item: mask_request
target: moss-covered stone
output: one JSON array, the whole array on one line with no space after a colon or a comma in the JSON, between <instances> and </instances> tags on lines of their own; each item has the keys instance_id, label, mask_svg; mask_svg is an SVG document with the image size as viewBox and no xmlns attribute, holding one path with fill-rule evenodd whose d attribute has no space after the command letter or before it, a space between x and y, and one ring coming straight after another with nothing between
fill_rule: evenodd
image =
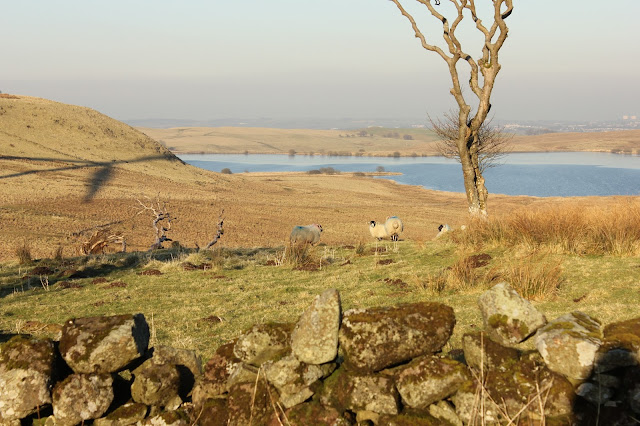
<instances>
[{"instance_id":1,"label":"moss-covered stone","mask_svg":"<svg viewBox=\"0 0 640 426\"><path fill-rule=\"evenodd\" d=\"M285 413L284 418L280 418L281 424L288 424L292 426L306 426L310 425L327 426L347 426L351 424L334 408L330 407L326 407L316 402L307 402L288 409ZM272 421L271 424L280 424Z\"/></svg>"},{"instance_id":2,"label":"moss-covered stone","mask_svg":"<svg viewBox=\"0 0 640 426\"><path fill-rule=\"evenodd\" d=\"M144 404L132 402L129 402L117 408L105 417L94 420L94 426L121 426L134 425L145 418L148 412L148 407Z\"/></svg>"},{"instance_id":3,"label":"moss-covered stone","mask_svg":"<svg viewBox=\"0 0 640 426\"><path fill-rule=\"evenodd\" d=\"M134 401L148 405L163 407L173 400L179 395L180 381L180 375L176 367L171 364L155 364L152 359L146 361L132 372L135 378L131 387L131 393Z\"/></svg>"},{"instance_id":4,"label":"moss-covered stone","mask_svg":"<svg viewBox=\"0 0 640 426\"><path fill-rule=\"evenodd\" d=\"M253 326L239 337L236 342L233 349L234 355L245 363L258 366L267 361L276 359L291 351L290 344L291 334L295 324L288 323L267 323Z\"/></svg>"},{"instance_id":5,"label":"moss-covered stone","mask_svg":"<svg viewBox=\"0 0 640 426\"><path fill-rule=\"evenodd\" d=\"M485 329L489 336L495 341L507 346L519 343L525 340L546 323L546 318L528 301L523 298L507 283L503 281L485 292L479 297L478 302L483 318Z\"/></svg>"},{"instance_id":6,"label":"moss-covered stone","mask_svg":"<svg viewBox=\"0 0 640 426\"><path fill-rule=\"evenodd\" d=\"M50 391L55 358L53 341L34 338L29 336L17 335L0 346L0 418L7 422L25 417L52 402Z\"/></svg>"},{"instance_id":7,"label":"moss-covered stone","mask_svg":"<svg viewBox=\"0 0 640 426\"><path fill-rule=\"evenodd\" d=\"M395 372L397 389L405 405L412 408L427 409L430 405L448 397L456 392L461 385L471 379L471 375L465 365L453 360L434 356L423 356L412 361L406 366L398 368Z\"/></svg>"},{"instance_id":8,"label":"moss-covered stone","mask_svg":"<svg viewBox=\"0 0 640 426\"><path fill-rule=\"evenodd\" d=\"M61 355L73 370L78 373L107 373L116 372L146 352L149 340L149 329L143 314L135 315L121 315L106 317L88 317L68 320L64 325L59 347Z\"/></svg>"},{"instance_id":9,"label":"moss-covered stone","mask_svg":"<svg viewBox=\"0 0 640 426\"><path fill-rule=\"evenodd\" d=\"M196 407L191 416L191 424L197 424L200 426L226 426L228 423L228 415L227 398L213 398L204 402L200 407Z\"/></svg>"},{"instance_id":10,"label":"moss-covered stone","mask_svg":"<svg viewBox=\"0 0 640 426\"><path fill-rule=\"evenodd\" d=\"M361 372L375 372L422 355L438 352L448 340L456 323L452 307L437 303L424 302L420 303L348 311L344 313L339 339L345 360L344 364L347 368Z\"/></svg>"},{"instance_id":11,"label":"moss-covered stone","mask_svg":"<svg viewBox=\"0 0 640 426\"><path fill-rule=\"evenodd\" d=\"M581 312L573 312L555 319L539 330L536 337L536 347L550 369L561 374L570 379L576 381L585 380L592 372L596 359L596 355L602 343L602 333L600 327L600 322Z\"/></svg>"},{"instance_id":12,"label":"moss-covered stone","mask_svg":"<svg viewBox=\"0 0 640 426\"><path fill-rule=\"evenodd\" d=\"M518 361L520 357L520 352L514 348L504 346L492 340L484 332L466 333L462 339L465 359L468 365L479 370L484 369L488 370L496 368L507 368Z\"/></svg>"},{"instance_id":13,"label":"moss-covered stone","mask_svg":"<svg viewBox=\"0 0 640 426\"><path fill-rule=\"evenodd\" d=\"M228 402L228 426L236 426L252 424L266 424L275 411L271 402L276 397L277 393L276 389L270 386L263 378L259 378L255 383L239 383L232 386L229 391Z\"/></svg>"},{"instance_id":14,"label":"moss-covered stone","mask_svg":"<svg viewBox=\"0 0 640 426\"><path fill-rule=\"evenodd\" d=\"M378 374L371 374L365 375L356 373L340 368L324 381L324 385L320 392L319 401L324 405L336 408L341 413L348 410L353 412L366 411L381 414L397 414L399 407L399 397L392 377Z\"/></svg>"},{"instance_id":15,"label":"moss-covered stone","mask_svg":"<svg viewBox=\"0 0 640 426\"><path fill-rule=\"evenodd\" d=\"M77 424L87 420L97 419L104 415L114 399L113 386L113 380L111 375L106 373L100 374L73 374L69 376L63 381L56 384L52 392L53 408L55 418L59 424Z\"/></svg>"}]
</instances>

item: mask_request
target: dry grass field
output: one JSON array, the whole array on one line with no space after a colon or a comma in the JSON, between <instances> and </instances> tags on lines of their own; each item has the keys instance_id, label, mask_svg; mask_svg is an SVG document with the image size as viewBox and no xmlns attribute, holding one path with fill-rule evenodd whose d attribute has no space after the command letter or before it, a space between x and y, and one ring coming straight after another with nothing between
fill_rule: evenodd
<instances>
[{"instance_id":1,"label":"dry grass field","mask_svg":"<svg viewBox=\"0 0 640 426\"><path fill-rule=\"evenodd\" d=\"M248 173L228 175L201 170L185 164L151 138L130 127L90 109L25 96L1 97L0 105L0 333L28 332L78 316L141 312L157 327L156 343L192 348L205 355L253 323L264 321L294 321L319 292L330 287L340 289L344 309L423 300L439 301L454 306L458 322L452 345L458 344L462 333L480 325L476 296L499 278L515 282L550 318L578 308L607 322L638 316L640 269L639 197L538 198L491 195L488 203L492 221L467 233L453 232L450 237L434 240L438 225L445 222L455 228L468 223L464 194L438 192L350 174L314 175L303 173ZM287 261L285 243L293 224L322 223L322 245L311 249L309 260L318 270L302 270ZM361 149L382 154L391 138L326 136L325 132L289 131L289 143L274 152L319 150L325 137L339 142L373 143ZM159 199L176 220L167 235L182 246L153 253L146 251L155 239L150 212L141 210L138 200L148 205ZM129 253L106 256L78 256L79 247L97 230L107 228L124 237ZM368 233L368 222L394 214L404 218L405 231L399 243L374 243ZM273 147L285 131L258 129L218 129L243 141L239 152L254 150L247 140L264 140L260 134L270 133ZM224 212L224 234L213 252L194 253L196 245L202 247L213 237L222 208ZM634 132L617 137L620 146L633 142ZM396 142L428 145L431 140L415 138ZM326 150L347 150L326 140ZM156 276L142 274L154 268L163 274ZM208 267L185 270L185 263ZM490 259L486 265L479 267L478 258ZM580 145L598 151L599 144ZM27 252L33 259L17 262ZM179 146L164 138L166 146Z\"/></svg>"}]
</instances>

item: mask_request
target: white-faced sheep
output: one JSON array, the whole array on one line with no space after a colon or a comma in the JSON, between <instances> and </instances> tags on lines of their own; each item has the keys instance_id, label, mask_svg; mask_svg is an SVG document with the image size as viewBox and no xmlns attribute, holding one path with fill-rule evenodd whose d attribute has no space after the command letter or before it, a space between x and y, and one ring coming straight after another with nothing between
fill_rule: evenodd
<instances>
[{"instance_id":1,"label":"white-faced sheep","mask_svg":"<svg viewBox=\"0 0 640 426\"><path fill-rule=\"evenodd\" d=\"M302 244L309 244L314 245L318 243L320 239L321 234L323 230L321 224L312 224L304 226L295 226L292 231L290 235L290 243L295 245Z\"/></svg>"},{"instance_id":2,"label":"white-faced sheep","mask_svg":"<svg viewBox=\"0 0 640 426\"><path fill-rule=\"evenodd\" d=\"M370 221L370 225L369 229L372 236L378 240L389 237L393 241L398 241L400 232L403 232L403 224L401 220L396 216L388 216L384 224L379 224L374 221Z\"/></svg>"}]
</instances>

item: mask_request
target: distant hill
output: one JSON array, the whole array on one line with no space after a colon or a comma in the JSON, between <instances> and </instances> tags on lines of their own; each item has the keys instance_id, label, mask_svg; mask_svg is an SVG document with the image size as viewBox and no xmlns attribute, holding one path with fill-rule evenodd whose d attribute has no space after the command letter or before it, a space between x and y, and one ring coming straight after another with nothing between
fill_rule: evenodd
<instances>
[{"instance_id":1,"label":"distant hill","mask_svg":"<svg viewBox=\"0 0 640 426\"><path fill-rule=\"evenodd\" d=\"M301 154L327 154L334 153L339 155L388 156L397 152L401 155L437 155L435 144L436 137L431 131L423 129L370 127L353 130L276 129L272 128L220 127L181 127L165 129L144 127L138 129L161 143L173 152L180 153L241 153L264 154L286 154L292 151Z\"/></svg>"},{"instance_id":2,"label":"distant hill","mask_svg":"<svg viewBox=\"0 0 640 426\"><path fill-rule=\"evenodd\" d=\"M310 153L319 154L336 153L340 155L385 156L397 154L404 156L438 155L436 144L437 138L430 130L417 128L398 128L368 127L349 131L339 130L285 129L246 127L186 127L162 128L140 127L139 130L155 139L175 153L238 153L267 154L286 154L292 151L302 154ZM580 151L592 151L640 154L640 130L621 131L582 133L550 133L530 136L514 135L512 141L513 152Z\"/></svg>"}]
</instances>

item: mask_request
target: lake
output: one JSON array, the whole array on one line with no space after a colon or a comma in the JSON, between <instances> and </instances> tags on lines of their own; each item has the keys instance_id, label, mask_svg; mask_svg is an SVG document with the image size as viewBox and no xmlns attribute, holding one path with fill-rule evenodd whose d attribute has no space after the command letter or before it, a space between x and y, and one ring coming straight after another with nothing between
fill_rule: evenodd
<instances>
[{"instance_id":1,"label":"lake","mask_svg":"<svg viewBox=\"0 0 640 426\"><path fill-rule=\"evenodd\" d=\"M569 153L515 153L506 155L498 165L485 171L486 186L490 193L513 195L550 196L629 195L640 195L640 156L605 153L573 152ZM187 163L206 170L219 171L228 167L233 173L252 172L270 172L307 171L324 167L331 167L342 172L374 172L381 165L386 171L403 173L399 175L379 177L393 180L402 184L418 185L428 189L456 192L464 192L461 165L454 160L441 157L336 157L324 156L247 154L181 154L180 158Z\"/></svg>"}]
</instances>

